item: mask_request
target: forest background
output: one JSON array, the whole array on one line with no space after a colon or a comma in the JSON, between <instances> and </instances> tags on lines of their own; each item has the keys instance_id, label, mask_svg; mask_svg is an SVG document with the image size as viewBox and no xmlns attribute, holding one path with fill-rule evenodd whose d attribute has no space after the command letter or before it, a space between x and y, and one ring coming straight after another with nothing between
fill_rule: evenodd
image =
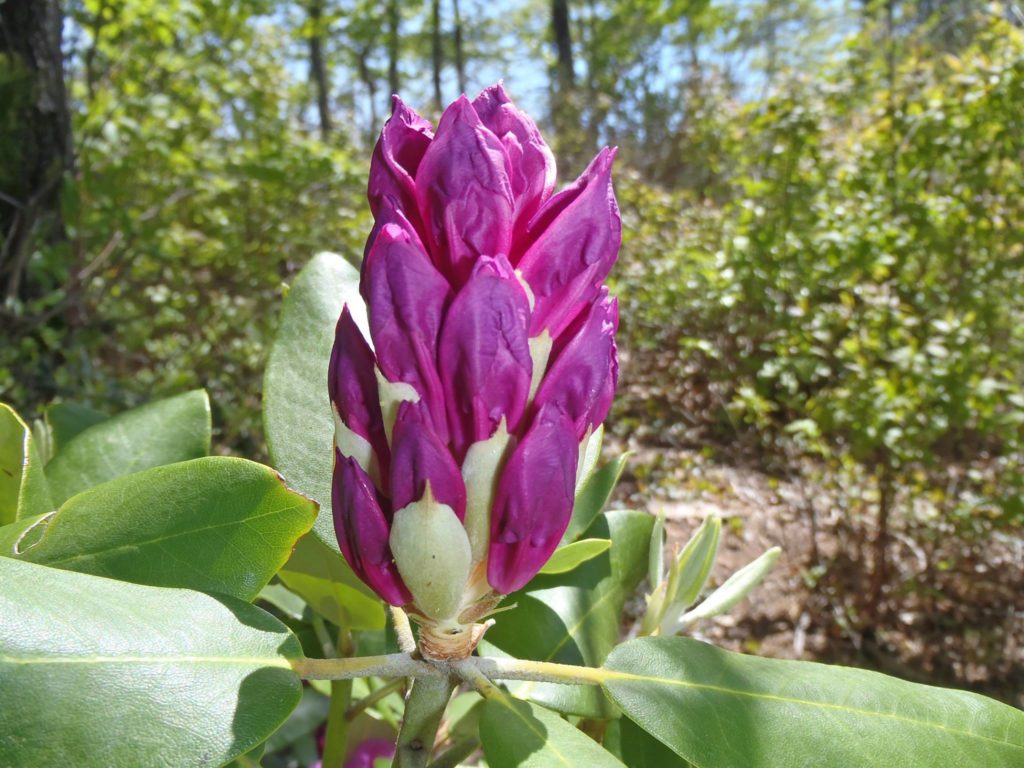
<instances>
[{"instance_id":1,"label":"forest background","mask_svg":"<svg viewBox=\"0 0 1024 768\"><path fill-rule=\"evenodd\" d=\"M217 452L265 458L259 411L262 372L285 286L314 253L332 249L357 265L371 223L364 190L370 151L395 91L430 117L462 90L472 95L499 78L554 145L563 182L574 178L600 144L619 145L617 188L624 221L623 253L612 280L622 306L620 393L609 425L616 444L635 450L619 502L668 513L677 540L699 521L691 512L710 508L727 518L737 543L759 537L787 547L786 562L764 596L717 638L741 647L878 667L913 679L956 683L1024 705L1024 36L1020 6L964 0L633 0L417 1L388 0L0 0L0 398L30 417L63 400L85 421L198 386L211 392Z\"/></svg>"}]
</instances>

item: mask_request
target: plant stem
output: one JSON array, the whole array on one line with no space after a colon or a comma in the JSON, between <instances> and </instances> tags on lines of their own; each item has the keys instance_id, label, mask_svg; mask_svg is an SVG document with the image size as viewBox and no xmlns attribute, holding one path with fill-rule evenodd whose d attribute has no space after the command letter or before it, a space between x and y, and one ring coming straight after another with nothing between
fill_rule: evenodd
<instances>
[{"instance_id":1,"label":"plant stem","mask_svg":"<svg viewBox=\"0 0 1024 768\"><path fill-rule=\"evenodd\" d=\"M456 742L434 761L430 764L428 768L458 768L480 745L480 740L477 738L467 738Z\"/></svg>"},{"instance_id":2,"label":"plant stem","mask_svg":"<svg viewBox=\"0 0 1024 768\"><path fill-rule=\"evenodd\" d=\"M404 653L411 654L417 650L416 642L414 637L409 619L406 613L400 607L390 606L390 611L400 650Z\"/></svg>"},{"instance_id":3,"label":"plant stem","mask_svg":"<svg viewBox=\"0 0 1024 768\"><path fill-rule=\"evenodd\" d=\"M408 654L401 653L376 656L328 659L311 659L305 658L291 660L291 666L295 672L306 679L345 680L360 677L382 677L386 678L407 677L443 677L445 673L428 663L414 659Z\"/></svg>"},{"instance_id":4,"label":"plant stem","mask_svg":"<svg viewBox=\"0 0 1024 768\"><path fill-rule=\"evenodd\" d=\"M442 673L442 676L420 677L415 679L406 701L403 723L399 733L393 768L426 768L432 752L437 731L455 685L455 679L450 675Z\"/></svg>"},{"instance_id":5,"label":"plant stem","mask_svg":"<svg viewBox=\"0 0 1024 768\"><path fill-rule=\"evenodd\" d=\"M398 678L374 690L365 697L350 706L345 713L346 720L351 721L368 708L373 706L391 694L400 691L405 683L404 678Z\"/></svg>"},{"instance_id":6,"label":"plant stem","mask_svg":"<svg viewBox=\"0 0 1024 768\"><path fill-rule=\"evenodd\" d=\"M322 764L323 768L341 768L346 752L350 720L346 716L351 699L353 681L349 679L331 681L331 695L327 721Z\"/></svg>"},{"instance_id":7,"label":"plant stem","mask_svg":"<svg viewBox=\"0 0 1024 768\"><path fill-rule=\"evenodd\" d=\"M535 661L500 658L476 658L471 661L477 671L489 679L518 680L583 685L599 685L605 680L609 678L611 673L603 669Z\"/></svg>"}]
</instances>

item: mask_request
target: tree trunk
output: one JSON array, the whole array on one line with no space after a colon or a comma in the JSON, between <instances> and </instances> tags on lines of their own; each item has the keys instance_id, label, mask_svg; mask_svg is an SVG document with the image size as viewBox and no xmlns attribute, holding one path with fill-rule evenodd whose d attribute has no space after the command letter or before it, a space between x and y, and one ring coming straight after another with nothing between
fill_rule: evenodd
<instances>
[{"instance_id":1,"label":"tree trunk","mask_svg":"<svg viewBox=\"0 0 1024 768\"><path fill-rule=\"evenodd\" d=\"M572 91L575 86L575 80L568 0L552 0L552 30L556 51L557 71L560 90L564 93Z\"/></svg>"},{"instance_id":2,"label":"tree trunk","mask_svg":"<svg viewBox=\"0 0 1024 768\"><path fill-rule=\"evenodd\" d=\"M388 0L387 7L388 37L387 43L388 61L388 83L391 94L398 94L400 87L400 82L398 66L399 60L400 11L397 0Z\"/></svg>"},{"instance_id":3,"label":"tree trunk","mask_svg":"<svg viewBox=\"0 0 1024 768\"><path fill-rule=\"evenodd\" d=\"M452 0L454 23L453 37L454 39L454 53L457 76L458 88L460 93L465 93L466 86L465 60L464 56L462 20L459 5L459 0Z\"/></svg>"},{"instance_id":4,"label":"tree trunk","mask_svg":"<svg viewBox=\"0 0 1024 768\"><path fill-rule=\"evenodd\" d=\"M432 53L432 70L435 106L439 112L443 107L443 98L441 84L441 75L443 63L443 56L440 0L432 0L432 27L431 31Z\"/></svg>"},{"instance_id":5,"label":"tree trunk","mask_svg":"<svg viewBox=\"0 0 1024 768\"><path fill-rule=\"evenodd\" d=\"M316 89L317 105L321 138L326 142L333 128L330 112L329 99L329 80L323 53L322 0L311 0L308 9L309 21L311 29L308 39L310 59L310 76Z\"/></svg>"},{"instance_id":6,"label":"tree trunk","mask_svg":"<svg viewBox=\"0 0 1024 768\"><path fill-rule=\"evenodd\" d=\"M30 298L33 289L24 278L35 233L48 242L63 240L65 235L60 209L60 183L64 174L73 168L72 138L61 47L63 16L58 0L8 0L0 4L0 59L7 70L6 98L0 100L0 113L9 127L0 138L1 152L12 160L10 181L0 191L0 278L3 295L6 299Z\"/></svg>"}]
</instances>

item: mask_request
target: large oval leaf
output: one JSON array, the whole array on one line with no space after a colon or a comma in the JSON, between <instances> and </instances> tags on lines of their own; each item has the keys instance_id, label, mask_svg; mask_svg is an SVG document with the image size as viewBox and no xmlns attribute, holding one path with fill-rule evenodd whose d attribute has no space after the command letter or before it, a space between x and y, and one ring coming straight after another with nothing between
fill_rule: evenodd
<instances>
[{"instance_id":1,"label":"large oval leaf","mask_svg":"<svg viewBox=\"0 0 1024 768\"><path fill-rule=\"evenodd\" d=\"M0 528L0 554L32 562L154 586L169 586L220 592L250 601L288 559L297 540L310 529L316 514L316 503L286 488L278 475L264 465L229 457L211 457L159 467L110 481L72 497L56 512Z\"/></svg>"},{"instance_id":2,"label":"large oval leaf","mask_svg":"<svg viewBox=\"0 0 1024 768\"><path fill-rule=\"evenodd\" d=\"M289 485L319 502L321 511L314 528L315 535L330 548L338 551L331 513L331 488L334 423L327 392L327 374L336 323L346 302L367 338L364 306L358 291L359 272L337 254L320 253L300 272L285 299L279 328L271 352L264 380L263 415L265 433L273 464L285 477Z\"/></svg>"},{"instance_id":3,"label":"large oval leaf","mask_svg":"<svg viewBox=\"0 0 1024 768\"><path fill-rule=\"evenodd\" d=\"M619 640L623 605L646 573L648 548L654 518L645 512L613 511L599 517L586 532L587 537L612 540L611 548L568 573L555 576L538 576L521 592L509 597L507 602L517 604L516 608L497 617L497 622L485 637L485 648L496 649L517 658L598 667ZM615 712L597 687L530 682L512 686L517 695L533 699L562 712L600 718L613 716Z\"/></svg>"},{"instance_id":4,"label":"large oval leaf","mask_svg":"<svg viewBox=\"0 0 1024 768\"><path fill-rule=\"evenodd\" d=\"M32 432L14 410L5 404L0 403L0 526L20 518L49 512L53 509L50 487L44 472L42 459L35 445Z\"/></svg>"},{"instance_id":5,"label":"large oval leaf","mask_svg":"<svg viewBox=\"0 0 1024 768\"><path fill-rule=\"evenodd\" d=\"M581 765L590 768L626 768L623 764L589 737L554 713L525 701L506 696L487 700L484 704L480 722L480 735L486 759L490 768L576 768Z\"/></svg>"},{"instance_id":6,"label":"large oval leaf","mask_svg":"<svg viewBox=\"0 0 1024 768\"><path fill-rule=\"evenodd\" d=\"M0 713L0 764L7 766L75 766L79 768L154 768L221 765L261 743L281 724L300 700L302 685L288 661L301 655L299 644L286 627L266 613L242 601L184 590L147 587L0 558L0 688L4 694Z\"/></svg>"},{"instance_id":7,"label":"large oval leaf","mask_svg":"<svg viewBox=\"0 0 1024 768\"><path fill-rule=\"evenodd\" d=\"M84 429L59 449L46 468L55 504L60 504L75 494L115 478L154 467L205 456L209 453L211 437L210 406L205 390L196 390L177 396L152 402L125 412Z\"/></svg>"},{"instance_id":8,"label":"large oval leaf","mask_svg":"<svg viewBox=\"0 0 1024 768\"><path fill-rule=\"evenodd\" d=\"M609 694L631 719L699 768L788 768L801 765L875 768L883 764L907 768L1018 768L1024 764L1024 712L975 694L909 683L874 672L807 662L765 659L733 653L688 638L643 638L626 643L611 653L604 667L612 672L604 683Z\"/></svg>"}]
</instances>

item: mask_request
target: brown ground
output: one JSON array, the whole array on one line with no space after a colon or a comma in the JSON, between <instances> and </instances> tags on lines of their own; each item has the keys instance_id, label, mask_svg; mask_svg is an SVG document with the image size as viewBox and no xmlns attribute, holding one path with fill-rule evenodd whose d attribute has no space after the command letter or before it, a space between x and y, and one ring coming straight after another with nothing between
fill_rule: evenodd
<instances>
[{"instance_id":1,"label":"brown ground","mask_svg":"<svg viewBox=\"0 0 1024 768\"><path fill-rule=\"evenodd\" d=\"M707 513L716 513L725 522L718 562L710 583L714 585L773 545L785 550L773 572L750 599L729 614L697 628L695 633L727 648L781 658L803 658L875 669L914 681L972 689L1024 708L1024 537L995 532L973 542L956 535L934 535L936 523L915 525L897 518L888 548L890 576L874 619L864 599L870 582L872 529L866 524L851 531L846 515L837 514L827 495L801 481L774 479L756 470L713 463L697 452L661 447L637 449L616 495L619 503L666 513L669 551L678 550Z\"/></svg>"}]
</instances>

